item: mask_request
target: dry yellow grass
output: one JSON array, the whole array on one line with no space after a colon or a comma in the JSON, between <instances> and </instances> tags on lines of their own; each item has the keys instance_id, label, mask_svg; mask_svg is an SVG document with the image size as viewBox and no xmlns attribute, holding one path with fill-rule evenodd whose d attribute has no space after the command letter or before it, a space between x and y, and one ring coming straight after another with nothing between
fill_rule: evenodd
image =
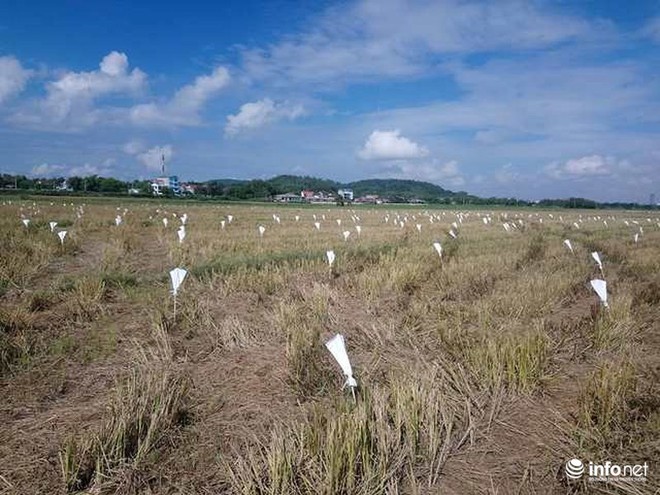
<instances>
[{"instance_id":1,"label":"dry yellow grass","mask_svg":"<svg viewBox=\"0 0 660 495\"><path fill-rule=\"evenodd\" d=\"M657 380L660 247L656 212L434 210L426 207L349 208L159 202L42 199L2 204L0 232L5 247L0 254L0 389L7 399L0 409L0 493L52 493L81 490L109 493L560 493L579 488L559 475L567 458L651 461L660 431ZM359 387L355 402L342 385L345 378L322 343L337 332L345 336ZM601 275L589 253L601 252L611 308L602 308L588 281ZM178 265L190 271L178 295L175 319L167 272ZM656 473L643 485L588 486L592 490L650 493L659 486ZM52 219L68 232L63 245L47 225ZM188 215L184 242L175 235L183 212ZM331 271L324 254L330 248L338 256ZM641 224L645 231L636 245L631 237ZM539 424L539 416L555 425L553 432ZM443 244L442 259L432 247L434 240ZM573 242L574 254L562 244L567 237ZM21 215L32 220L26 230Z\"/></svg>"}]
</instances>

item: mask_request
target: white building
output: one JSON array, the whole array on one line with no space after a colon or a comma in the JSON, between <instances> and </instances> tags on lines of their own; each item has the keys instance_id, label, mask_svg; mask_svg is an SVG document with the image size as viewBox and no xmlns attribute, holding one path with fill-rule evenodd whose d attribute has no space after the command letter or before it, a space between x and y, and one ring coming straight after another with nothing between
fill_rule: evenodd
<instances>
[{"instance_id":1,"label":"white building","mask_svg":"<svg viewBox=\"0 0 660 495\"><path fill-rule=\"evenodd\" d=\"M354 194L352 189L339 189L338 191L338 195L344 199L346 201L350 201L352 202L354 198Z\"/></svg>"},{"instance_id":2,"label":"white building","mask_svg":"<svg viewBox=\"0 0 660 495\"><path fill-rule=\"evenodd\" d=\"M176 176L160 177L154 179L151 184L152 192L155 196L160 196L164 194L166 190L170 190L177 195L181 192L177 175Z\"/></svg>"}]
</instances>

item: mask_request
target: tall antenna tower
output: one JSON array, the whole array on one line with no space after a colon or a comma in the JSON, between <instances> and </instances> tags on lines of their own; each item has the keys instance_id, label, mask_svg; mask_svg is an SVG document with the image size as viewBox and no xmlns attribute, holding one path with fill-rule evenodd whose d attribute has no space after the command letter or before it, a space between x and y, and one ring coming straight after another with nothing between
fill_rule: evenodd
<instances>
[{"instance_id":1,"label":"tall antenna tower","mask_svg":"<svg viewBox=\"0 0 660 495\"><path fill-rule=\"evenodd\" d=\"M161 173L164 177L165 175L165 157L164 153L162 153L161 158Z\"/></svg>"}]
</instances>

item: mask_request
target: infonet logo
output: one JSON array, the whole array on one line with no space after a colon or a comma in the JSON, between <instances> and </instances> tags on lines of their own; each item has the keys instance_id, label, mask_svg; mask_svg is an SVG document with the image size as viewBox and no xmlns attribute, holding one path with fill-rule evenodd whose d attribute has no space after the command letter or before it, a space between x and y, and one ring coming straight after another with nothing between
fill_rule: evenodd
<instances>
[{"instance_id":1,"label":"infonet logo","mask_svg":"<svg viewBox=\"0 0 660 495\"><path fill-rule=\"evenodd\" d=\"M648 463L637 465L623 465L615 464L609 461L600 464L589 462L586 474L588 481L646 481L648 474ZM580 459L572 459L566 462L565 467L566 475L569 480L580 480L585 474L585 465Z\"/></svg>"}]
</instances>

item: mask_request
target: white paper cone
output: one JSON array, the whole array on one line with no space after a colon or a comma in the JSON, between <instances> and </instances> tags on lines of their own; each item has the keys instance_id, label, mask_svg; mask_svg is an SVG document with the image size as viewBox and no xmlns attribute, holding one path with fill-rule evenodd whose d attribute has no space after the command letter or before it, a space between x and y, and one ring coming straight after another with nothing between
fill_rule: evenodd
<instances>
[{"instance_id":1,"label":"white paper cone","mask_svg":"<svg viewBox=\"0 0 660 495\"><path fill-rule=\"evenodd\" d=\"M115 223L117 227L118 226L122 223L122 217L119 215L117 215L115 219Z\"/></svg>"},{"instance_id":2,"label":"white paper cone","mask_svg":"<svg viewBox=\"0 0 660 495\"><path fill-rule=\"evenodd\" d=\"M594 259L598 266L602 273L603 268L601 260L598 252L592 252L591 255L593 259Z\"/></svg>"},{"instance_id":3,"label":"white paper cone","mask_svg":"<svg viewBox=\"0 0 660 495\"><path fill-rule=\"evenodd\" d=\"M607 295L607 285L605 280L599 279L595 279L590 282L592 287L599 297L604 306L608 308Z\"/></svg>"},{"instance_id":4,"label":"white paper cone","mask_svg":"<svg viewBox=\"0 0 660 495\"><path fill-rule=\"evenodd\" d=\"M258 228L259 235L262 237L266 229L265 228L265 227L260 225Z\"/></svg>"},{"instance_id":5,"label":"white paper cone","mask_svg":"<svg viewBox=\"0 0 660 495\"><path fill-rule=\"evenodd\" d=\"M168 225L168 220L167 218L163 218L162 221L163 224L166 228Z\"/></svg>"},{"instance_id":6,"label":"white paper cone","mask_svg":"<svg viewBox=\"0 0 660 495\"><path fill-rule=\"evenodd\" d=\"M320 230L320 222L315 222L314 225L314 227L318 230Z\"/></svg>"},{"instance_id":7,"label":"white paper cone","mask_svg":"<svg viewBox=\"0 0 660 495\"><path fill-rule=\"evenodd\" d=\"M570 253L574 253L574 251L571 244L570 240L566 239L564 241L564 245L572 252Z\"/></svg>"},{"instance_id":8,"label":"white paper cone","mask_svg":"<svg viewBox=\"0 0 660 495\"><path fill-rule=\"evenodd\" d=\"M327 260L330 267L332 267L336 257L334 251L330 250L329 249L326 253Z\"/></svg>"},{"instance_id":9,"label":"white paper cone","mask_svg":"<svg viewBox=\"0 0 660 495\"><path fill-rule=\"evenodd\" d=\"M232 222L234 217L232 216L234 215L227 215L227 221L230 225Z\"/></svg>"},{"instance_id":10,"label":"white paper cone","mask_svg":"<svg viewBox=\"0 0 660 495\"><path fill-rule=\"evenodd\" d=\"M172 293L175 297L177 295L179 288L185 278L187 274L187 270L180 268L176 268L172 270L171 269L170 273L172 288Z\"/></svg>"},{"instance_id":11,"label":"white paper cone","mask_svg":"<svg viewBox=\"0 0 660 495\"><path fill-rule=\"evenodd\" d=\"M22 222L26 228L29 226L30 220L28 219L23 219Z\"/></svg>"},{"instance_id":12,"label":"white paper cone","mask_svg":"<svg viewBox=\"0 0 660 495\"><path fill-rule=\"evenodd\" d=\"M353 376L352 369L346 350L344 338L341 334L337 334L325 344L328 349L338 363L347 379L344 386L348 386L352 388L357 387L357 383Z\"/></svg>"},{"instance_id":13,"label":"white paper cone","mask_svg":"<svg viewBox=\"0 0 660 495\"><path fill-rule=\"evenodd\" d=\"M358 235L359 237L361 234L361 227L360 225L356 225L355 228Z\"/></svg>"},{"instance_id":14,"label":"white paper cone","mask_svg":"<svg viewBox=\"0 0 660 495\"><path fill-rule=\"evenodd\" d=\"M347 241L350 235L350 231L344 231L343 233L343 237L344 241Z\"/></svg>"},{"instance_id":15,"label":"white paper cone","mask_svg":"<svg viewBox=\"0 0 660 495\"><path fill-rule=\"evenodd\" d=\"M65 237L66 237L67 233L67 231L61 231L57 233L57 234L60 240L62 245L63 245Z\"/></svg>"},{"instance_id":16,"label":"white paper cone","mask_svg":"<svg viewBox=\"0 0 660 495\"><path fill-rule=\"evenodd\" d=\"M179 241L179 243L182 243L186 236L186 231L184 226L182 224L178 230L177 229L177 234Z\"/></svg>"},{"instance_id":17,"label":"white paper cone","mask_svg":"<svg viewBox=\"0 0 660 495\"><path fill-rule=\"evenodd\" d=\"M50 224L49 225L52 233L53 232L54 232L55 227L57 226L57 222L52 221L48 223Z\"/></svg>"},{"instance_id":18,"label":"white paper cone","mask_svg":"<svg viewBox=\"0 0 660 495\"><path fill-rule=\"evenodd\" d=\"M442 257L442 247L440 243L441 242L434 242L433 245L434 248L438 254L441 259Z\"/></svg>"}]
</instances>

